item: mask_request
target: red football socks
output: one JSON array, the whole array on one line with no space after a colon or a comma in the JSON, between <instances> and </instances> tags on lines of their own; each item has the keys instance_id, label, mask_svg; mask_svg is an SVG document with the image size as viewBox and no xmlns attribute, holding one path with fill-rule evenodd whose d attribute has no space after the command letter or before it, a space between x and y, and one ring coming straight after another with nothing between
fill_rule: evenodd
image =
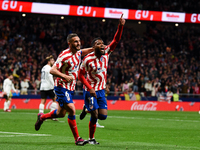
<instances>
[{"instance_id":1,"label":"red football socks","mask_svg":"<svg viewBox=\"0 0 200 150\"><path fill-rule=\"evenodd\" d=\"M77 126L76 121L75 119L71 120L73 119L68 118L68 123L70 127L73 134L75 140L77 140L77 139L79 136L78 130Z\"/></svg>"},{"instance_id":2,"label":"red football socks","mask_svg":"<svg viewBox=\"0 0 200 150\"><path fill-rule=\"evenodd\" d=\"M41 118L42 120L55 118L56 116L54 112L55 111L57 110L54 110L50 112L42 115Z\"/></svg>"},{"instance_id":3,"label":"red football socks","mask_svg":"<svg viewBox=\"0 0 200 150\"><path fill-rule=\"evenodd\" d=\"M94 138L94 134L96 130L96 122L95 124L90 121L89 124L89 137L90 139Z\"/></svg>"}]
</instances>

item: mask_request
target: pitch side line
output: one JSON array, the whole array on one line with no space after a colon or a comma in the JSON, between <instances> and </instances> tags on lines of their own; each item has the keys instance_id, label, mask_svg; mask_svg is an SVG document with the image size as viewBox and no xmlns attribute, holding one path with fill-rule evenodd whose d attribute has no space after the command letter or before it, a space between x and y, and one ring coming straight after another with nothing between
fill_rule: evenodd
<instances>
[{"instance_id":1,"label":"pitch side line","mask_svg":"<svg viewBox=\"0 0 200 150\"><path fill-rule=\"evenodd\" d=\"M124 119L132 119L147 120L151 120L166 121L166 120L170 121L185 122L200 122L200 121L196 120L187 120L173 119L169 119L165 118L167 119L159 118L146 118L136 117L132 117L118 116L108 116L108 118L117 118L121 119L119 118ZM18 112L12 113L14 112L8 114L17 114L15 113L26 114L37 115L37 113L32 113ZM7 112L0 112L1 113L9 113ZM79 117L79 115L76 115L76 117ZM61 122L63 121L58 121ZM89 118L89 115L88 116Z\"/></svg>"},{"instance_id":2,"label":"pitch side line","mask_svg":"<svg viewBox=\"0 0 200 150\"><path fill-rule=\"evenodd\" d=\"M10 137L23 136L51 136L53 135L47 134L38 134L24 133L12 132L8 132L0 131L0 135L1 133L0 137ZM7 135L2 135L2 134L6 134Z\"/></svg>"}]
</instances>

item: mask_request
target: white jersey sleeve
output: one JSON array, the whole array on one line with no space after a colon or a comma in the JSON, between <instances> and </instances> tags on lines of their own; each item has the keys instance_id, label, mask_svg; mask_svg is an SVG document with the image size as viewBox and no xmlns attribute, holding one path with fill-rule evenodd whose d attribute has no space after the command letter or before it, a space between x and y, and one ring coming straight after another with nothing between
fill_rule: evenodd
<instances>
[{"instance_id":1,"label":"white jersey sleeve","mask_svg":"<svg viewBox=\"0 0 200 150\"><path fill-rule=\"evenodd\" d=\"M41 81L40 90L50 90L54 89L54 83L53 76L54 75L50 74L50 69L52 68L48 65L46 65L42 68L41 73Z\"/></svg>"}]
</instances>

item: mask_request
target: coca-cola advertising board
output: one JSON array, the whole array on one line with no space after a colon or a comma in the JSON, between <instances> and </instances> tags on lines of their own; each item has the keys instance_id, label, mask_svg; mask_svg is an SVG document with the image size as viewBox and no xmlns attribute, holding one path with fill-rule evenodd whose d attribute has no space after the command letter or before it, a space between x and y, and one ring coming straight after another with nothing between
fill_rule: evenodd
<instances>
[{"instance_id":1,"label":"coca-cola advertising board","mask_svg":"<svg viewBox=\"0 0 200 150\"><path fill-rule=\"evenodd\" d=\"M200 102L173 102L169 103L167 102L147 101L118 101L108 100L107 102L108 106L108 110L122 110L141 111L199 111L200 106ZM39 99L21 99L13 98L10 107L12 109L38 109L41 100ZM74 100L74 102L76 109L82 109L84 102L84 100L82 99L80 100ZM49 109L52 102L53 101L49 99L46 101L45 108L45 109ZM0 100L0 109L3 109L4 103L5 100L2 97Z\"/></svg>"}]
</instances>

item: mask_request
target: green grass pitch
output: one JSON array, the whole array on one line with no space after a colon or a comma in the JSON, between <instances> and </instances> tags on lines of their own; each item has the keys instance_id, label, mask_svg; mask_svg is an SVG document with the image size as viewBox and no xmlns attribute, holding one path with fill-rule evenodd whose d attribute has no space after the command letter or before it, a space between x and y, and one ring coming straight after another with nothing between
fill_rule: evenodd
<instances>
[{"instance_id":1,"label":"green grass pitch","mask_svg":"<svg viewBox=\"0 0 200 150\"><path fill-rule=\"evenodd\" d=\"M200 115L196 112L177 112L155 111L108 111L108 118L104 121L99 121L100 124L105 126L105 128L96 128L95 139L101 144L99 145L94 145L76 146L70 129L67 120L67 115L63 118L59 118L59 122L48 120L44 122L39 131L35 131L34 126L37 116L38 110L13 110L10 113L0 112L0 149L5 150L77 150L118 150L189 150L200 150ZM80 120L78 114L80 114L80 110L76 110L77 117L76 115L77 124L80 136L85 139L88 139L88 123L90 118L88 113L84 120ZM48 110L44 111L48 113Z\"/></svg>"}]
</instances>

